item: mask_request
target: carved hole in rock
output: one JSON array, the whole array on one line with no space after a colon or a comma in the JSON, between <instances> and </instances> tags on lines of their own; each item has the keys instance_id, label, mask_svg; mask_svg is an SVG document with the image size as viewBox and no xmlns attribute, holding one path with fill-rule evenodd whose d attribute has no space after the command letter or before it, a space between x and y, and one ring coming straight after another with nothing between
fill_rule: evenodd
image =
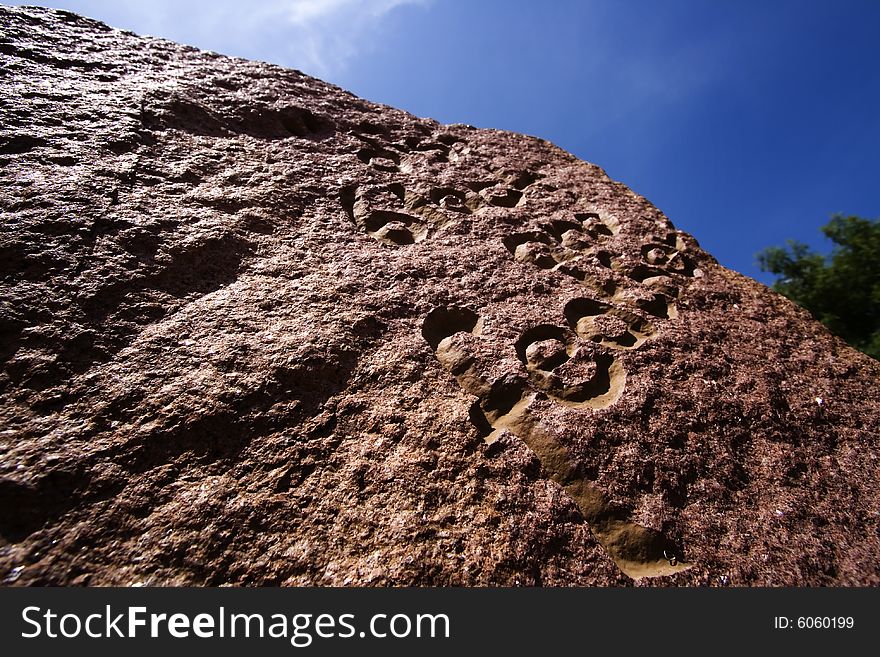
<instances>
[{"instance_id":1,"label":"carved hole in rock","mask_svg":"<svg viewBox=\"0 0 880 657\"><path fill-rule=\"evenodd\" d=\"M632 268L627 274L628 277L638 282L642 283L651 278L662 277L668 277L668 273L660 269L640 264Z\"/></svg>"},{"instance_id":2,"label":"carved hole in rock","mask_svg":"<svg viewBox=\"0 0 880 657\"><path fill-rule=\"evenodd\" d=\"M574 222L562 220L554 220L544 226L547 231L558 241L562 241L564 233L571 230L576 231L579 233L582 232L582 226L579 224Z\"/></svg>"},{"instance_id":3,"label":"carved hole in rock","mask_svg":"<svg viewBox=\"0 0 880 657\"><path fill-rule=\"evenodd\" d=\"M469 213L470 209L460 197L451 194L441 198L438 203L442 208L458 212Z\"/></svg>"},{"instance_id":4,"label":"carved hole in rock","mask_svg":"<svg viewBox=\"0 0 880 657\"><path fill-rule=\"evenodd\" d=\"M465 332L477 335L481 327L481 319L476 313L465 308L451 307L447 308L436 308L427 315L422 325L422 335L435 352L441 341L460 332Z\"/></svg>"},{"instance_id":5,"label":"carved hole in rock","mask_svg":"<svg viewBox=\"0 0 880 657\"><path fill-rule=\"evenodd\" d=\"M667 263L672 255L668 248L662 245L649 243L642 246L641 251L642 258L650 265L662 265Z\"/></svg>"},{"instance_id":6,"label":"carved hole in rock","mask_svg":"<svg viewBox=\"0 0 880 657\"><path fill-rule=\"evenodd\" d=\"M694 263L676 247L664 244L648 243L641 247L642 258L650 265L660 266L667 271L684 275L690 277L694 274Z\"/></svg>"},{"instance_id":7,"label":"carved hole in rock","mask_svg":"<svg viewBox=\"0 0 880 657\"><path fill-rule=\"evenodd\" d=\"M490 188L483 189L481 192L482 197L493 206L511 208L516 206L522 198L523 193L515 189L497 185Z\"/></svg>"},{"instance_id":8,"label":"carved hole in rock","mask_svg":"<svg viewBox=\"0 0 880 657\"><path fill-rule=\"evenodd\" d=\"M612 268L612 256L609 252L602 250L596 251L593 255L598 262L603 266L607 268Z\"/></svg>"},{"instance_id":9,"label":"carved hole in rock","mask_svg":"<svg viewBox=\"0 0 880 657\"><path fill-rule=\"evenodd\" d=\"M570 357L564 344L556 339L549 339L531 343L526 349L526 362L527 366L547 371L551 371L565 363Z\"/></svg>"},{"instance_id":10,"label":"carved hole in rock","mask_svg":"<svg viewBox=\"0 0 880 657\"><path fill-rule=\"evenodd\" d=\"M453 134L449 133L446 133L437 135L437 141L438 141L448 146L451 146L457 142L465 143L465 140Z\"/></svg>"},{"instance_id":11,"label":"carved hole in rock","mask_svg":"<svg viewBox=\"0 0 880 657\"><path fill-rule=\"evenodd\" d=\"M548 235L542 232L533 231L520 233L504 237L502 241L504 245L511 254L515 254L516 250L519 245L531 242L536 242L551 245L552 243Z\"/></svg>"},{"instance_id":12,"label":"carved hole in rock","mask_svg":"<svg viewBox=\"0 0 880 657\"><path fill-rule=\"evenodd\" d=\"M178 130L196 135L209 136L227 136L232 132L224 120L202 104L193 100L181 97L175 93L170 93L158 90L153 98L145 99L141 110L143 123L151 128Z\"/></svg>"},{"instance_id":13,"label":"carved hole in rock","mask_svg":"<svg viewBox=\"0 0 880 657\"><path fill-rule=\"evenodd\" d=\"M576 264L581 260L579 259L573 262L564 262L559 264L554 270L571 277L585 284L590 279L589 274Z\"/></svg>"},{"instance_id":14,"label":"carved hole in rock","mask_svg":"<svg viewBox=\"0 0 880 657\"><path fill-rule=\"evenodd\" d=\"M378 151L371 148L362 148L355 153L359 160L365 164L371 165L375 168L386 171L396 171L401 158L397 154L390 151Z\"/></svg>"},{"instance_id":15,"label":"carved hole in rock","mask_svg":"<svg viewBox=\"0 0 880 657\"><path fill-rule=\"evenodd\" d=\"M663 265L666 271L690 277L694 275L695 266L690 259L678 250L673 250L671 254Z\"/></svg>"},{"instance_id":16,"label":"carved hole in rock","mask_svg":"<svg viewBox=\"0 0 880 657\"><path fill-rule=\"evenodd\" d=\"M502 241L504 245L517 261L533 264L544 269L552 269L558 264L556 259L549 249L552 241L546 233L536 232L521 233L505 237Z\"/></svg>"},{"instance_id":17,"label":"carved hole in rock","mask_svg":"<svg viewBox=\"0 0 880 657\"><path fill-rule=\"evenodd\" d=\"M427 235L427 228L416 218L406 214L392 211L377 210L370 213L364 221L364 228L376 239L398 245L412 244L423 240Z\"/></svg>"},{"instance_id":18,"label":"carved hole in rock","mask_svg":"<svg viewBox=\"0 0 880 657\"><path fill-rule=\"evenodd\" d=\"M642 341L654 335L655 331L654 327L650 322L636 314L623 310L615 310L616 315L628 323L630 331L638 338Z\"/></svg>"},{"instance_id":19,"label":"carved hole in rock","mask_svg":"<svg viewBox=\"0 0 880 657\"><path fill-rule=\"evenodd\" d=\"M534 367L526 366L530 376L535 385L559 403L576 408L602 409L612 405L618 400L624 390L626 378L625 371L619 361L609 354L596 352L595 348L581 347L574 351L571 357L550 372Z\"/></svg>"},{"instance_id":20,"label":"carved hole in rock","mask_svg":"<svg viewBox=\"0 0 880 657\"><path fill-rule=\"evenodd\" d=\"M401 224L407 226L414 224L417 220L412 216L397 212L380 210L375 210L368 215L364 222L364 227L371 232L376 232L388 224L391 223Z\"/></svg>"},{"instance_id":21,"label":"carved hole in rock","mask_svg":"<svg viewBox=\"0 0 880 657\"><path fill-rule=\"evenodd\" d=\"M535 182L542 177L540 174L530 171L524 171L508 178L506 181L518 190L523 190Z\"/></svg>"},{"instance_id":22,"label":"carved hole in rock","mask_svg":"<svg viewBox=\"0 0 880 657\"><path fill-rule=\"evenodd\" d=\"M649 279L643 284L647 284L654 293L666 297L669 301L669 318L673 319L677 317L676 300L679 296L680 292L676 286L671 284L670 279L666 277Z\"/></svg>"},{"instance_id":23,"label":"carved hole in rock","mask_svg":"<svg viewBox=\"0 0 880 657\"><path fill-rule=\"evenodd\" d=\"M449 158L450 148L444 144L434 142L430 142L425 144L421 144L416 147L416 151L421 152L425 158L429 161L437 163L445 163L449 162Z\"/></svg>"},{"instance_id":24,"label":"carved hole in rock","mask_svg":"<svg viewBox=\"0 0 880 657\"><path fill-rule=\"evenodd\" d=\"M619 229L619 227L610 225L602 220L598 214L593 212L586 213L575 213L574 218L581 223L583 227L582 229L595 237L602 237L613 236Z\"/></svg>"},{"instance_id":25,"label":"carved hole in rock","mask_svg":"<svg viewBox=\"0 0 880 657\"><path fill-rule=\"evenodd\" d=\"M635 349L655 334L654 327L646 320L634 313L586 298L578 298L570 301L564 308L564 313L569 325L579 337L616 349Z\"/></svg>"},{"instance_id":26,"label":"carved hole in rock","mask_svg":"<svg viewBox=\"0 0 880 657\"><path fill-rule=\"evenodd\" d=\"M695 272L696 266L692 260L680 252L679 253L679 257L680 267L675 267L674 271L688 277L693 277Z\"/></svg>"},{"instance_id":27,"label":"carved hole in rock","mask_svg":"<svg viewBox=\"0 0 880 657\"><path fill-rule=\"evenodd\" d=\"M559 376L563 383L559 395L562 400L578 406L585 405L594 408L602 408L609 406L617 400L622 392L625 380L625 373L615 358L610 355L599 353L588 360L570 359L560 369L569 368L569 372L560 372ZM567 383L573 380L580 380L576 383Z\"/></svg>"},{"instance_id":28,"label":"carved hole in rock","mask_svg":"<svg viewBox=\"0 0 880 657\"><path fill-rule=\"evenodd\" d=\"M526 330L515 343L516 352L528 371L533 382L557 401L574 407L603 408L614 403L622 393L625 383L625 373L619 362L612 356L582 347L575 350L576 336L567 329L553 325L543 324Z\"/></svg>"},{"instance_id":29,"label":"carved hole in rock","mask_svg":"<svg viewBox=\"0 0 880 657\"><path fill-rule=\"evenodd\" d=\"M588 298L580 297L571 300L564 306L563 313L569 324L574 329L577 325L578 321L583 317L607 314L612 307L608 304Z\"/></svg>"},{"instance_id":30,"label":"carved hole in rock","mask_svg":"<svg viewBox=\"0 0 880 657\"><path fill-rule=\"evenodd\" d=\"M399 200L403 201L406 197L406 191L404 185L400 183L391 183L386 186L386 189L396 196Z\"/></svg>"},{"instance_id":31,"label":"carved hole in rock","mask_svg":"<svg viewBox=\"0 0 880 657\"><path fill-rule=\"evenodd\" d=\"M391 222L375 233L377 238L388 241L396 245L403 245L414 244L416 241L416 236L405 226L399 223Z\"/></svg>"},{"instance_id":32,"label":"carved hole in rock","mask_svg":"<svg viewBox=\"0 0 880 657\"><path fill-rule=\"evenodd\" d=\"M525 366L529 367L528 350L531 344L547 341L556 341L568 349L573 345L574 337L570 332L563 328L554 325L546 324L541 324L526 330L515 343L515 349L518 356Z\"/></svg>"},{"instance_id":33,"label":"carved hole in rock","mask_svg":"<svg viewBox=\"0 0 880 657\"><path fill-rule=\"evenodd\" d=\"M466 195L462 192L453 188L445 187L439 187L431 190L429 197L434 204L449 210L459 212L469 213L470 209L466 204Z\"/></svg>"},{"instance_id":34,"label":"carved hole in rock","mask_svg":"<svg viewBox=\"0 0 880 657\"><path fill-rule=\"evenodd\" d=\"M429 194L431 201L435 204L439 204L441 199L446 196L451 195L459 196L463 201L464 195L453 188L447 187L438 187L432 189Z\"/></svg>"},{"instance_id":35,"label":"carved hole in rock","mask_svg":"<svg viewBox=\"0 0 880 657\"><path fill-rule=\"evenodd\" d=\"M577 334L597 342L610 342L619 346L632 347L636 341L636 337L630 333L628 323L618 316L608 314L594 317L582 318L577 324ZM589 332L589 335L584 335Z\"/></svg>"},{"instance_id":36,"label":"carved hole in rock","mask_svg":"<svg viewBox=\"0 0 880 657\"><path fill-rule=\"evenodd\" d=\"M340 191L340 197L344 207L353 219L361 220L369 216L371 209L386 209L401 206L406 198L406 191L404 186L398 182L389 184L365 187L359 187L355 185L344 186Z\"/></svg>"},{"instance_id":37,"label":"carved hole in rock","mask_svg":"<svg viewBox=\"0 0 880 657\"><path fill-rule=\"evenodd\" d=\"M378 156L378 152L373 149L369 148L360 148L356 153L356 157L363 163L368 165L371 159Z\"/></svg>"},{"instance_id":38,"label":"carved hole in rock","mask_svg":"<svg viewBox=\"0 0 880 657\"><path fill-rule=\"evenodd\" d=\"M544 269L553 269L558 263L556 258L546 245L535 242L529 242L518 246L514 254L516 260L533 264L538 267Z\"/></svg>"},{"instance_id":39,"label":"carved hole in rock","mask_svg":"<svg viewBox=\"0 0 880 657\"><path fill-rule=\"evenodd\" d=\"M672 319L676 315L675 304L670 298L662 294L655 294L649 299L640 299L636 301L636 306L656 317L667 319Z\"/></svg>"}]
</instances>

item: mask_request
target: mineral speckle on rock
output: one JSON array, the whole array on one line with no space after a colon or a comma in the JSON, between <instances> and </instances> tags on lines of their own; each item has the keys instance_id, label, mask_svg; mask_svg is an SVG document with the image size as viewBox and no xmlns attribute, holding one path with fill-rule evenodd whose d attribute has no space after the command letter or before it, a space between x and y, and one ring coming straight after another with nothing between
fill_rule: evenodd
<instances>
[{"instance_id":1,"label":"mineral speckle on rock","mask_svg":"<svg viewBox=\"0 0 880 657\"><path fill-rule=\"evenodd\" d=\"M133 35L68 13L30 8L1 8L0 207L0 401L0 578L5 584L574 585L875 585L880 583L878 524L879 365L846 346L786 299L720 265L650 203L589 164L540 139L419 118L369 102L301 73Z\"/></svg>"}]
</instances>

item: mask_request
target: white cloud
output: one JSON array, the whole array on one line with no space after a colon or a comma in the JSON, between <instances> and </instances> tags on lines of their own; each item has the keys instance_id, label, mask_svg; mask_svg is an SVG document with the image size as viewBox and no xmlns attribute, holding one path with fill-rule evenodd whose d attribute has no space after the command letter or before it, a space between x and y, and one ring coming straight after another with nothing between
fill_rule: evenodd
<instances>
[{"instance_id":1,"label":"white cloud","mask_svg":"<svg viewBox=\"0 0 880 657\"><path fill-rule=\"evenodd\" d=\"M296 41L288 44L288 56L291 60L303 62L298 67L317 75L331 75L344 69L349 62L359 55L375 46L375 36L382 20L393 10L404 5L426 5L431 0L288 0L277 3L279 12L284 16Z\"/></svg>"},{"instance_id":2,"label":"white cloud","mask_svg":"<svg viewBox=\"0 0 880 657\"><path fill-rule=\"evenodd\" d=\"M352 60L375 47L379 41L376 37L389 13L405 5L425 6L433 0L265 0L255 1L233 0L91 0L50 0L48 4L104 21L113 26L161 37L227 54L268 61L301 69L319 77L333 76L343 71Z\"/></svg>"}]
</instances>

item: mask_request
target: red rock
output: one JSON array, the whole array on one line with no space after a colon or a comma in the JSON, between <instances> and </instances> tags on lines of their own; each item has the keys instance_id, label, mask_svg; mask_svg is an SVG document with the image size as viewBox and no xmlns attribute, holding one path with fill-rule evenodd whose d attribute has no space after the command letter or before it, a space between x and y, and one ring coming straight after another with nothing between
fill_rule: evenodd
<instances>
[{"instance_id":1,"label":"red rock","mask_svg":"<svg viewBox=\"0 0 880 657\"><path fill-rule=\"evenodd\" d=\"M65 12L2 7L0 142L2 228L0 504L0 576L6 584L629 585L878 585L878 364L833 337L808 314L756 282L723 268L651 204L593 166L540 139L459 125L446 126L365 101L304 74L129 34Z\"/></svg>"}]
</instances>

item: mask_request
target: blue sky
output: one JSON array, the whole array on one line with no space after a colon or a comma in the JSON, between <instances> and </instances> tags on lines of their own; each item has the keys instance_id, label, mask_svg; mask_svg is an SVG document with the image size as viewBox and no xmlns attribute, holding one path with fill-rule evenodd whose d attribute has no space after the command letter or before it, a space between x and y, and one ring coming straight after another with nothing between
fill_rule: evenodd
<instances>
[{"instance_id":1,"label":"blue sky","mask_svg":"<svg viewBox=\"0 0 880 657\"><path fill-rule=\"evenodd\" d=\"M792 237L828 249L818 229L835 212L880 217L880 1L873 0L595 0L542 2L507 0L154 0L56 0L47 4L75 11L117 26L225 53L297 68L367 98L445 122L507 129L540 136L601 167L659 206L679 228L690 231L721 263L767 283L773 279L756 268L754 253Z\"/></svg>"}]
</instances>

